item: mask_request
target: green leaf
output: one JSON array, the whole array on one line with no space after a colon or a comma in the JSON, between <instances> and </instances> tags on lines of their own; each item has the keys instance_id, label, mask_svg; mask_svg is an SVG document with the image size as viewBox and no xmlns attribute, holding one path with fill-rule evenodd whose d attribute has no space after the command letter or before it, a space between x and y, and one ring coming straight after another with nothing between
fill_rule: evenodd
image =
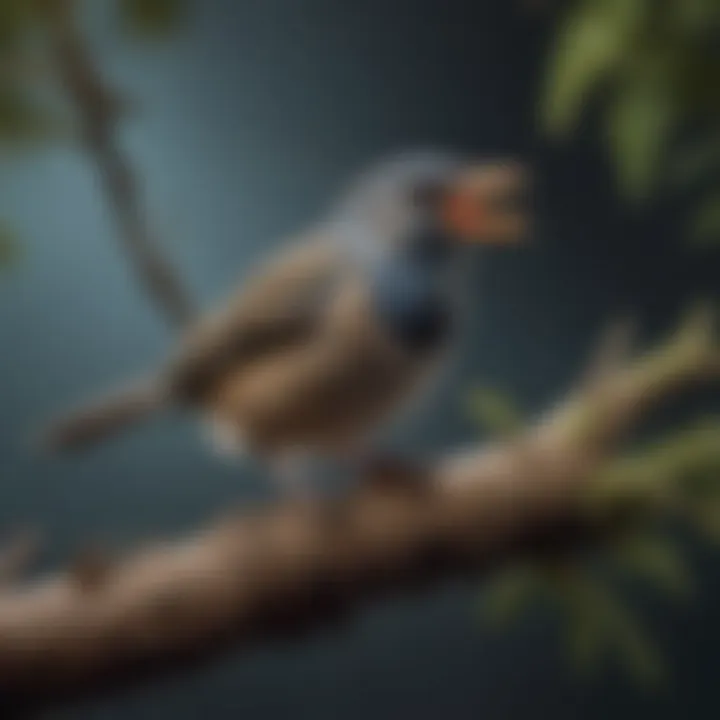
<instances>
[{"instance_id":1,"label":"green leaf","mask_svg":"<svg viewBox=\"0 0 720 720\"><path fill-rule=\"evenodd\" d=\"M26 32L30 27L32 22L38 18L38 4L28 0L0 0L0 54L16 50L21 43L26 39Z\"/></svg>"},{"instance_id":2,"label":"green leaf","mask_svg":"<svg viewBox=\"0 0 720 720\"><path fill-rule=\"evenodd\" d=\"M638 525L647 513L657 516L658 509L680 514L714 498L720 498L720 424L716 418L712 417L699 421L689 428L672 432L611 462L598 473L588 487L586 511L592 516L602 518L603 514L632 511L628 518ZM674 363L672 355L689 355L709 352L707 344L714 342L713 329L714 316L700 307L666 343L661 352L657 352L652 362L665 367ZM636 381L651 384L654 373L650 367L651 372L638 374Z\"/></svg>"},{"instance_id":3,"label":"green leaf","mask_svg":"<svg viewBox=\"0 0 720 720\"><path fill-rule=\"evenodd\" d=\"M606 655L613 654L635 680L649 686L655 685L663 677L663 663L639 622L624 604L606 584L581 565L564 563L535 563L506 569L486 586L483 597L486 617L495 628L506 628L532 605L548 599L559 609L561 620L565 620L565 638L570 657L577 669L586 673L594 669Z\"/></svg>"},{"instance_id":4,"label":"green leaf","mask_svg":"<svg viewBox=\"0 0 720 720\"><path fill-rule=\"evenodd\" d=\"M516 433L522 426L523 420L521 411L509 395L498 389L489 387L479 387L470 391L466 403L467 410L475 422L488 431L502 435L508 435Z\"/></svg>"},{"instance_id":5,"label":"green leaf","mask_svg":"<svg viewBox=\"0 0 720 720\"><path fill-rule=\"evenodd\" d=\"M537 598L539 591L538 577L534 570L527 566L516 566L502 571L498 576L487 582L483 590L483 609L485 617L494 628L505 628L519 617Z\"/></svg>"},{"instance_id":6,"label":"green leaf","mask_svg":"<svg viewBox=\"0 0 720 720\"><path fill-rule=\"evenodd\" d=\"M18 85L0 84L0 145L10 146L32 144L46 140L53 136L58 125L51 113L39 103L33 99L30 93Z\"/></svg>"},{"instance_id":7,"label":"green leaf","mask_svg":"<svg viewBox=\"0 0 720 720\"><path fill-rule=\"evenodd\" d=\"M655 187L663 158L679 116L679 110L662 78L654 75L648 78L644 72L637 80L624 84L607 107L607 136L614 158L621 190L632 200L644 200Z\"/></svg>"},{"instance_id":8,"label":"green leaf","mask_svg":"<svg viewBox=\"0 0 720 720\"><path fill-rule=\"evenodd\" d=\"M614 550L614 559L624 569L634 575L652 582L661 589L676 597L687 597L692 593L693 586L687 565L678 548L670 539L657 535L653 536L645 534L624 539L616 544Z\"/></svg>"},{"instance_id":9,"label":"green leaf","mask_svg":"<svg viewBox=\"0 0 720 720\"><path fill-rule=\"evenodd\" d=\"M634 679L647 685L655 684L662 676L662 662L637 620L621 600L605 582L594 577L591 572L579 565L555 577L553 590L559 606L567 622L566 639L571 658L576 668L586 673L594 669L605 656L613 651L620 662Z\"/></svg>"},{"instance_id":10,"label":"green leaf","mask_svg":"<svg viewBox=\"0 0 720 720\"><path fill-rule=\"evenodd\" d=\"M570 660L576 669L585 674L595 670L600 662L606 649L603 629L601 625L579 612L577 614L570 612L567 624L566 643Z\"/></svg>"},{"instance_id":11,"label":"green leaf","mask_svg":"<svg viewBox=\"0 0 720 720\"><path fill-rule=\"evenodd\" d=\"M670 7L672 14L672 18L677 24L678 29L684 33L694 34L698 33L703 34L714 28L715 30L720 19L720 4L715 0L676 0Z\"/></svg>"},{"instance_id":12,"label":"green leaf","mask_svg":"<svg viewBox=\"0 0 720 720\"><path fill-rule=\"evenodd\" d=\"M160 37L165 36L178 29L184 17L186 6L185 0L119 0L119 7L123 24L128 31L135 35L146 37Z\"/></svg>"},{"instance_id":13,"label":"green leaf","mask_svg":"<svg viewBox=\"0 0 720 720\"><path fill-rule=\"evenodd\" d=\"M576 668L586 673L596 668L607 647L607 640L602 621L602 607L597 601L597 595L594 582L587 572L577 571L566 577L563 583L557 587L558 600L566 616L567 623L566 634L566 641L570 658Z\"/></svg>"},{"instance_id":14,"label":"green leaf","mask_svg":"<svg viewBox=\"0 0 720 720\"><path fill-rule=\"evenodd\" d=\"M700 205L691 223L691 233L694 241L703 244L715 244L720 243L720 191L717 194L711 195L704 200Z\"/></svg>"},{"instance_id":15,"label":"green leaf","mask_svg":"<svg viewBox=\"0 0 720 720\"><path fill-rule=\"evenodd\" d=\"M577 5L567 18L559 34L548 72L547 86L542 98L541 115L543 124L548 131L556 136L568 133L572 129L592 91L621 68L627 54L631 49L636 30L649 9L648 0L586 0Z\"/></svg>"},{"instance_id":16,"label":"green leaf","mask_svg":"<svg viewBox=\"0 0 720 720\"><path fill-rule=\"evenodd\" d=\"M645 685L655 685L663 676L663 667L661 658L645 634L641 624L612 590L586 573L573 581L573 586L564 591L574 610L576 627L586 636L580 635L575 641L588 644L577 648L581 654L576 656L578 660L588 662L599 659L604 651L614 650L617 658L633 678ZM583 658L582 653L586 653L588 658Z\"/></svg>"},{"instance_id":17,"label":"green leaf","mask_svg":"<svg viewBox=\"0 0 720 720\"><path fill-rule=\"evenodd\" d=\"M627 672L639 683L648 687L657 687L665 675L665 669L661 655L647 636L641 624L633 614L621 603L608 594L607 599L606 616L608 632L611 633L612 643L616 650L618 659Z\"/></svg>"}]
</instances>

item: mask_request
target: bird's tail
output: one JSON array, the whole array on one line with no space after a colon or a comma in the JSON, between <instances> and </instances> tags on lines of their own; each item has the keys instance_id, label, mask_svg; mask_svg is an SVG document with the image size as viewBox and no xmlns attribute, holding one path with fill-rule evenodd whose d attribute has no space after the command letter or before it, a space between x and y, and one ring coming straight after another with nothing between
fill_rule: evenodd
<instances>
[{"instance_id":1,"label":"bird's tail","mask_svg":"<svg viewBox=\"0 0 720 720\"><path fill-rule=\"evenodd\" d=\"M52 451L75 451L100 442L133 426L166 407L169 396L161 383L155 380L138 382L127 388L101 397L96 401L84 405L58 418L47 427L41 439L43 447Z\"/></svg>"}]
</instances>

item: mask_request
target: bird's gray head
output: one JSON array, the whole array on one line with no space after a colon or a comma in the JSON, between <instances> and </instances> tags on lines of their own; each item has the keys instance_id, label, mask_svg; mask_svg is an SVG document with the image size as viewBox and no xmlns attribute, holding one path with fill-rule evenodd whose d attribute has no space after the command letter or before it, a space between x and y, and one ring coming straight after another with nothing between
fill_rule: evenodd
<instances>
[{"instance_id":1,"label":"bird's gray head","mask_svg":"<svg viewBox=\"0 0 720 720\"><path fill-rule=\"evenodd\" d=\"M515 245L527 232L529 209L526 204L529 186L528 172L520 163L505 160L485 161L471 160L449 152L415 151L395 156L370 168L354 182L334 210L331 221L342 226L340 235L361 253L372 255L397 251L450 253L454 249L474 244Z\"/></svg>"}]
</instances>

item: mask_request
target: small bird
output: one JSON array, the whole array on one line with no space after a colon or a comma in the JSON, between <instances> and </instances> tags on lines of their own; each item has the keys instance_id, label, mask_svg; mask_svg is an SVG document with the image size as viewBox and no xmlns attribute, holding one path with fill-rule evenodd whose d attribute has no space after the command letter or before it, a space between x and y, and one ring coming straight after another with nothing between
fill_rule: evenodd
<instances>
[{"instance_id":1,"label":"small bird","mask_svg":"<svg viewBox=\"0 0 720 720\"><path fill-rule=\"evenodd\" d=\"M528 230L528 173L520 163L507 161L473 161L448 152L410 152L379 163L353 183L323 220L269 259L224 305L191 328L162 368L128 388L68 415L52 425L45 439L56 450L80 449L125 429L161 410L191 408L211 427L215 445L226 450L249 453L266 461L289 489L303 493L304 483L293 470L303 457L365 458L382 432L410 400L422 395L427 380L437 375L452 345L461 301L468 288L459 283L459 273L467 264L467 251L473 244L508 245L520 242Z\"/></svg>"}]
</instances>

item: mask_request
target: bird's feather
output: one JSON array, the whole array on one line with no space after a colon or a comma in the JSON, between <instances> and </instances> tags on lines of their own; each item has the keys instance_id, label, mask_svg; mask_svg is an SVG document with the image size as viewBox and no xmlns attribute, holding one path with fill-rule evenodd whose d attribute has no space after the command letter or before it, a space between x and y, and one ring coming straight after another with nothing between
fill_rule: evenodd
<instances>
[{"instance_id":1,"label":"bird's feather","mask_svg":"<svg viewBox=\"0 0 720 720\"><path fill-rule=\"evenodd\" d=\"M223 310L211 316L190 332L167 371L168 383L175 398L192 402L200 401L212 393L216 383L229 370L236 372L266 356L276 354L307 341L318 328L329 299L345 273L345 253L321 235L291 246L258 271L233 298L225 304Z\"/></svg>"}]
</instances>

